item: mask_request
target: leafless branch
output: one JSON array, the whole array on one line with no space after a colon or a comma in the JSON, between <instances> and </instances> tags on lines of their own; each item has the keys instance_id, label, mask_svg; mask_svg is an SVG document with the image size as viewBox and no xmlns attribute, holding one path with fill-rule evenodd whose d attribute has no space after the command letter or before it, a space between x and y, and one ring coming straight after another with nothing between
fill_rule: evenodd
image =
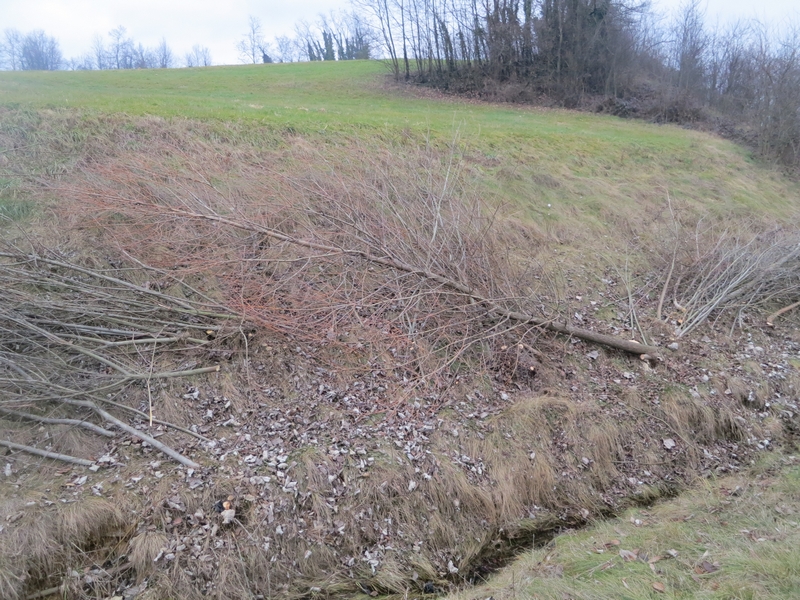
<instances>
[{"instance_id":1,"label":"leafless branch","mask_svg":"<svg viewBox=\"0 0 800 600\"><path fill-rule=\"evenodd\" d=\"M130 434L146 442L158 450L174 459L178 462L190 468L200 468L199 464L185 457L181 454L165 444L150 436L138 430L118 419L92 402L67 399L61 401L66 404L88 408L93 410L104 419Z\"/></svg>"},{"instance_id":2,"label":"leafless branch","mask_svg":"<svg viewBox=\"0 0 800 600\"><path fill-rule=\"evenodd\" d=\"M31 454L74 464L85 466L91 466L93 463L89 460L78 458L72 456L43 450L29 446L15 443L5 440L0 440L0 446L4 446L8 448L25 452Z\"/></svg>"},{"instance_id":3,"label":"leafless branch","mask_svg":"<svg viewBox=\"0 0 800 600\"><path fill-rule=\"evenodd\" d=\"M108 437L114 437L115 433L83 420L60 418L50 418L11 410L0 407L0 413L21 419L39 422L47 424L61 424L81 427L103 436Z\"/></svg>"}]
</instances>

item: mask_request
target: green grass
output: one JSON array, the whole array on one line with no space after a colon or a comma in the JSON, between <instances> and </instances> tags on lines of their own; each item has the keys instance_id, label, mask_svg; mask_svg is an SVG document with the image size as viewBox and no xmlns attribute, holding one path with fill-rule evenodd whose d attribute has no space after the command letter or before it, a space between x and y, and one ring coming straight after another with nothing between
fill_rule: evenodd
<instances>
[{"instance_id":1,"label":"green grass","mask_svg":"<svg viewBox=\"0 0 800 600\"><path fill-rule=\"evenodd\" d=\"M640 235L642 222L658 221L657 228L669 227L668 192L678 216L692 222L701 217L722 221L738 216L790 223L796 210L800 188L776 171L756 165L745 151L731 143L703 133L592 114L509 105L470 103L453 98L420 98L388 81L386 68L379 62L354 61L337 63L307 63L164 70L64 72L0 72L0 105L26 111L79 111L88 128L95 116L124 113L134 118L149 115L171 119L199 119L223 128L236 122L240 130L266 131L276 139L302 135L321 148L357 143L393 147L436 145L441 147L457 139L464 160L486 197L516 208L523 219L533 220L555 240L584 242L610 226L615 237ZM63 133L73 138L88 135L86 131L75 129Z\"/></svg>"},{"instance_id":2,"label":"green grass","mask_svg":"<svg viewBox=\"0 0 800 600\"><path fill-rule=\"evenodd\" d=\"M646 598L683 599L784 599L800 597L800 469L795 458L781 470L747 474L704 483L676 498L647 509L632 509L619 517L580 531L563 534L547 547L524 554L486 584L452 596L451 600L483 599L489 597L499 600L553 599L632 600ZM623 550L634 554L625 559Z\"/></svg>"},{"instance_id":3,"label":"green grass","mask_svg":"<svg viewBox=\"0 0 800 600\"><path fill-rule=\"evenodd\" d=\"M0 176L0 228L5 223L22 221L29 217L34 211L35 207L34 203L26 199L20 197L14 180Z\"/></svg>"},{"instance_id":4,"label":"green grass","mask_svg":"<svg viewBox=\"0 0 800 600\"><path fill-rule=\"evenodd\" d=\"M34 204L30 202L7 200L0 199L0 224L4 221L8 221L15 222L24 220L34 212Z\"/></svg>"},{"instance_id":5,"label":"green grass","mask_svg":"<svg viewBox=\"0 0 800 600\"><path fill-rule=\"evenodd\" d=\"M388 180L402 190L407 180L439 185L438 165L446 166L451 157L447 147L453 141L463 189L487 199L487 205L505 205L503 223L521 222L533 249L529 255L546 264L547 284L548 302L569 304L568 294L595 294L609 321L625 302L596 286L605 269L618 280L624 267L636 279L637 263L651 262L640 273L658 274L672 253L673 214L684 226L691 243L708 228L766 230L779 225L795 228L800 186L777 171L757 164L742 148L713 136L672 127L582 113L507 105L469 103L452 98L418 97L387 82L385 67L373 61L134 71L28 73L0 72L0 216L23 222L37 209L63 199L57 190L84 187L110 173L130 182L153 180L154 173L136 170L142 156L157 162L164 181L198 171L220 189L252 199L272 190L293 194L327 182L331 174L345 182L371 176L370 156L393 156ZM763 488L745 481L708 487L648 511L638 511L592 529L559 537L554 547L526 556L490 585L464 597L589 598L705 597L712 598L791 598L798 583L796 519L773 509L800 512L800 472L795 468L785 480ZM657 562L621 560L618 549L639 550L638 556L664 557ZM699 575L693 569L705 559L720 570ZM740 495L725 494L723 486L744 488ZM754 539L739 532L744 529L760 532ZM652 583L664 583L664 593L656 592ZM430 163L425 148L434 146ZM665 558L673 548L679 558ZM617 538L621 545L604 546Z\"/></svg>"},{"instance_id":6,"label":"green grass","mask_svg":"<svg viewBox=\"0 0 800 600\"><path fill-rule=\"evenodd\" d=\"M627 162L644 165L656 156L675 153L679 165L699 157L693 151L690 158L682 155L693 146L696 136L674 127L653 127L646 124L602 116L510 106L468 103L452 99L416 99L387 86L386 68L379 62L354 61L337 63L302 63L193 69L62 72L0 72L0 105L20 105L33 108L78 108L142 115L228 120L249 120L306 132L367 130L393 132L407 130L416 133L450 136L458 128L467 139L479 139L487 155L507 156L510 152L532 161L555 155L571 159L578 174L588 174L597 169L610 169ZM604 158L600 164L593 163L600 150Z\"/></svg>"}]
</instances>

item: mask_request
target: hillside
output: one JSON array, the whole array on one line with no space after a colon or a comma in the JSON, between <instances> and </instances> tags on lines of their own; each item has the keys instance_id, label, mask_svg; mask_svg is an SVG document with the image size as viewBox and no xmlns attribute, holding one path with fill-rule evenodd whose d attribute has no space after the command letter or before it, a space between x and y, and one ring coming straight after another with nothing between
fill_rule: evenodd
<instances>
[{"instance_id":1,"label":"hillside","mask_svg":"<svg viewBox=\"0 0 800 600\"><path fill-rule=\"evenodd\" d=\"M800 285L796 224L800 186L728 142L699 132L571 112L465 102L390 85L378 63L354 62L129 72L0 73L0 214L3 218L0 279L8 297L2 309L0 440L25 446L9 446L2 506L6 530L0 540L0 596L14 599L47 589L74 597L225 598L442 592L478 580L532 541L680 490L696 477L739 471L763 452L795 444L800 337L793 305ZM33 447L89 462L82 464L30 454Z\"/></svg>"}]
</instances>

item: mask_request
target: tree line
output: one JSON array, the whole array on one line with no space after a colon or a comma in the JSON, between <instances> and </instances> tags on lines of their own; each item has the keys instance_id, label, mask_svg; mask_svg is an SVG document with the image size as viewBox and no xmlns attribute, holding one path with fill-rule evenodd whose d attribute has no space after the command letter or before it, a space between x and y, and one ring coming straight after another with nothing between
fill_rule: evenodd
<instances>
[{"instance_id":1,"label":"tree line","mask_svg":"<svg viewBox=\"0 0 800 600\"><path fill-rule=\"evenodd\" d=\"M58 40L41 30L23 33L15 29L6 29L0 41L0 69L21 70L57 70L62 69L83 70L163 68L212 66L211 50L201 45L196 45L181 57L177 56L163 38L155 47L147 47L128 36L126 27L120 26L108 32L107 38L97 34L92 40L90 49L81 56L67 59L62 54ZM374 28L371 22L355 12L344 12L322 15L313 23L303 20L296 24L293 36L277 36L272 44L264 37L261 21L253 15L249 17L247 31L235 45L242 63L257 63L367 59L374 58Z\"/></svg>"},{"instance_id":2,"label":"tree line","mask_svg":"<svg viewBox=\"0 0 800 600\"><path fill-rule=\"evenodd\" d=\"M272 44L266 40L260 20L253 16L249 17L247 32L236 45L241 61L248 63L260 63L310 61L362 60L379 57L375 53L375 29L369 19L354 11L344 11L321 15L313 24L303 19L297 23L292 36L277 36Z\"/></svg>"},{"instance_id":3,"label":"tree line","mask_svg":"<svg viewBox=\"0 0 800 600\"><path fill-rule=\"evenodd\" d=\"M58 40L41 30L23 33L15 29L6 29L0 43L0 68L15 70L58 70L62 69L81 70L133 69L152 68L172 68L182 66L210 66L212 62L210 51L207 47L196 45L180 59L173 51L164 38L155 46L147 47L128 36L126 27L120 26L109 32L107 38L97 35L92 39L90 49L81 56L67 59L63 57Z\"/></svg>"},{"instance_id":4,"label":"tree line","mask_svg":"<svg viewBox=\"0 0 800 600\"><path fill-rule=\"evenodd\" d=\"M671 20L657 15L647 0L353 0L363 14L369 15L385 56L396 79L497 100L526 101L611 112L620 116L637 116L663 122L711 122L723 133L747 142L765 156L800 168L800 28L788 26L780 34L762 23L741 21L713 29L709 29L700 0L687 0Z\"/></svg>"}]
</instances>

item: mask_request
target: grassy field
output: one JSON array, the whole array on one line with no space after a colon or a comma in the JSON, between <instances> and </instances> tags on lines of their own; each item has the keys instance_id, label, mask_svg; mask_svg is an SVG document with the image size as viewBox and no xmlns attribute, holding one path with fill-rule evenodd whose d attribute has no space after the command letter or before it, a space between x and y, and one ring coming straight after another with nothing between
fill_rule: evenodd
<instances>
[{"instance_id":1,"label":"grassy field","mask_svg":"<svg viewBox=\"0 0 800 600\"><path fill-rule=\"evenodd\" d=\"M657 218L667 207L667 194L671 194L676 209L685 208L694 219L705 213L724 220L736 215L784 220L793 214L799 187L772 170L759 167L744 150L719 138L670 126L659 126L611 117L508 105L489 105L448 98L416 98L409 89L391 86L380 63L355 61L339 63L305 63L195 69L86 72L0 72L0 106L39 110L79 110L83 115L124 113L133 116L151 115L171 119L202 119L225 129L229 123L240 123L238 134L243 140L253 136L252 127L283 137L301 135L312 140L322 150L355 143L375 144L386 149L456 143L466 162L475 172L485 195L518 208L523 219L531 218L554 230L554 238L563 243L588 225L595 235L609 223L630 234L641 223ZM91 135L87 131L60 132L66 136ZM6 176L3 194L7 197L13 187Z\"/></svg>"},{"instance_id":2,"label":"grassy field","mask_svg":"<svg viewBox=\"0 0 800 600\"><path fill-rule=\"evenodd\" d=\"M21 304L6 316L9 329L40 309L54 330L26 355L0 345L9 364L36 358L35 378L20 368L5 389L27 409L54 376L88 386L122 360L120 397L132 407L150 407L183 427L200 426L216 446L181 445L203 468L187 490L185 474L129 440L121 451L94 437L4 421L2 437L67 453L125 453L120 471L75 469L57 490L36 460L15 453L11 471L19 483L2 502L18 540L0 547L12 568L0 573L0 595L16 599L64 581L65 574L84 567L96 530L75 526L66 535L60 520L91 513L87 489L99 483L106 503L136 516L112 554L140 579L155 570L148 598L244 597L267 588L286 598L444 590L465 582L534 530L549 533L679 489L697 474L751 463L759 439L781 444L784 414L770 395L789 403L800 380L787 357L797 329L762 330L764 306L789 302L785 289L767 289L758 308L736 304L720 323L679 342L682 352L653 362L543 331L524 320L495 323L482 301L466 301L465 286L517 309L629 339L647 337L666 347L680 321L671 297L692 297L708 265L730 275L728 247L767 257L796 230L800 184L729 142L701 132L583 113L465 101L392 84L379 63L347 62L116 72L0 73L0 240L13 250L1 265ZM743 512L723 526L704 515L703 526L719 525L720 537L694 540L697 518L674 525L671 513L699 512L702 503L728 508L722 487L688 496L681 508L658 508L557 539L554 546L522 560L481 595L536 597L539 575L549 576L543 597L617 598L630 585L632 598L664 594L722 593L744 583L723 579L744 554L779 548L762 590L776 597L798 581L786 558L797 531L772 540L720 548L737 530L766 530L770 514L747 515L758 500L752 488L738 483ZM185 337L184 322L154 321L139 300L106 318L105 287L66 274L61 292L47 282L55 271L26 257L35 252L75 262L98 278L132 279L135 291L159 299L162 293L199 294L215 308L203 339ZM160 338L196 346L140 351L126 339L109 342L81 335L52 347L74 318L102 333L137 307L130 340ZM220 370L150 389L124 378L157 365L161 373L183 372L190 365L221 365ZM217 527L214 502L236 493L244 529ZM101 584L72 582L77 597L107 597L120 589L115 574L104 573ZM109 355L101 365L68 354L84 342ZM786 470L769 494L795 494L797 470ZM766 353L759 359L730 359L746 341ZM662 318L655 315L660 290L670 284L671 261L676 271ZM698 584L690 571L705 560L719 568ZM102 535L111 538L123 517L109 509ZM292 432L280 438L272 426L292 414ZM171 505L190 507L192 531ZM46 507L28 503L46 492L54 498ZM612 539L638 559L622 561ZM50 351L69 355L50 369ZM280 473L288 485L263 484ZM173 564L153 560L167 550Z\"/></svg>"}]
</instances>

